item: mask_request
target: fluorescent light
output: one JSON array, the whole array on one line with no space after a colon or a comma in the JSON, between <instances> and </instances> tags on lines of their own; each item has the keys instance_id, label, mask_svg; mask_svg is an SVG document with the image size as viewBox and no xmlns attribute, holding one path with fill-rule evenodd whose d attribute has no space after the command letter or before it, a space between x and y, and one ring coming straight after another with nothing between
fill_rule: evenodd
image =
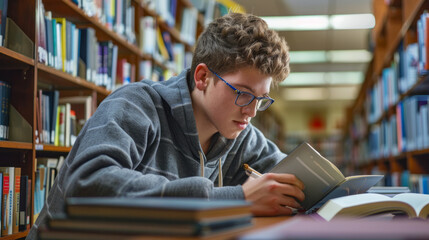
<instances>
[{"instance_id":1,"label":"fluorescent light","mask_svg":"<svg viewBox=\"0 0 429 240\"><path fill-rule=\"evenodd\" d=\"M372 29L375 25L375 19L373 14L369 13L368 14L324 15L313 15L291 16L265 16L260 18L265 20L270 28L274 30L281 31L296 31L317 30L340 29Z\"/></svg>"},{"instance_id":2,"label":"fluorescent light","mask_svg":"<svg viewBox=\"0 0 429 240\"><path fill-rule=\"evenodd\" d=\"M367 62L371 61L372 57L372 53L366 50L336 50L334 51L329 51L326 53L330 56L327 58L332 62Z\"/></svg>"},{"instance_id":3,"label":"fluorescent light","mask_svg":"<svg viewBox=\"0 0 429 240\"><path fill-rule=\"evenodd\" d=\"M329 17L326 15L309 15L307 16L281 16L279 17L275 16L261 17L266 21L268 25L271 29L280 31L293 30L328 30L330 25L329 21Z\"/></svg>"},{"instance_id":4,"label":"fluorescent light","mask_svg":"<svg viewBox=\"0 0 429 240\"><path fill-rule=\"evenodd\" d=\"M314 87L292 88L284 88L282 91L282 97L287 101L335 101L354 100L359 89L358 86L348 86L346 87Z\"/></svg>"},{"instance_id":5,"label":"fluorescent light","mask_svg":"<svg viewBox=\"0 0 429 240\"><path fill-rule=\"evenodd\" d=\"M357 93L359 89L357 86L349 86L345 87L332 87L328 88L329 99L332 100L354 100L356 97Z\"/></svg>"},{"instance_id":6,"label":"fluorescent light","mask_svg":"<svg viewBox=\"0 0 429 240\"><path fill-rule=\"evenodd\" d=\"M287 100L292 101L309 101L322 100L326 99L326 89L321 87L317 88L288 88L284 89L283 93L283 97Z\"/></svg>"},{"instance_id":7,"label":"fluorescent light","mask_svg":"<svg viewBox=\"0 0 429 240\"><path fill-rule=\"evenodd\" d=\"M279 85L286 86L290 86L309 85L322 85L326 84L325 77L325 73L323 72L299 72L295 73L290 73L289 76Z\"/></svg>"},{"instance_id":8,"label":"fluorescent light","mask_svg":"<svg viewBox=\"0 0 429 240\"><path fill-rule=\"evenodd\" d=\"M361 84L364 78L364 76L362 72L357 72L352 71L348 72L327 72L326 75L327 80L329 84L334 85L352 85Z\"/></svg>"},{"instance_id":9,"label":"fluorescent light","mask_svg":"<svg viewBox=\"0 0 429 240\"><path fill-rule=\"evenodd\" d=\"M326 51L290 51L290 63L311 63L326 62L328 61Z\"/></svg>"},{"instance_id":10,"label":"fluorescent light","mask_svg":"<svg viewBox=\"0 0 429 240\"><path fill-rule=\"evenodd\" d=\"M290 51L290 63L294 64L311 63L331 62L340 63L342 62L347 63L366 63L370 61L372 57L372 53L366 50L333 50L329 51Z\"/></svg>"},{"instance_id":11,"label":"fluorescent light","mask_svg":"<svg viewBox=\"0 0 429 240\"><path fill-rule=\"evenodd\" d=\"M348 14L346 15L332 15L330 18L330 24L333 30L334 29L370 29L374 27L375 25L375 19L373 14Z\"/></svg>"},{"instance_id":12,"label":"fluorescent light","mask_svg":"<svg viewBox=\"0 0 429 240\"><path fill-rule=\"evenodd\" d=\"M333 85L350 85L361 84L364 77L362 72L349 71L347 72L302 72L290 73L286 80L285 80L279 85L284 86L302 86Z\"/></svg>"}]
</instances>

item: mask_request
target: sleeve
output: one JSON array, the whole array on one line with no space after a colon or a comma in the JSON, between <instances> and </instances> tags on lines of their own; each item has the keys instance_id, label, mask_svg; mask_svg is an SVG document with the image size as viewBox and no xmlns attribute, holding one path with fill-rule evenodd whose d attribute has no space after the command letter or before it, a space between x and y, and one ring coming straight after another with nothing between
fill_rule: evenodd
<instances>
[{"instance_id":1,"label":"sleeve","mask_svg":"<svg viewBox=\"0 0 429 240\"><path fill-rule=\"evenodd\" d=\"M153 120L158 113L152 96L150 90L146 91L136 90L131 91L126 88L122 88L117 90L102 102L95 113L84 127L66 161L61 182L65 197L76 196L125 196L129 197L158 196L194 197L209 198L213 193L213 184L209 179L201 178L178 179L170 181L165 174L143 174L139 171L142 159L146 161L155 160L154 156L159 143L160 133L159 123Z\"/></svg>"}]
</instances>

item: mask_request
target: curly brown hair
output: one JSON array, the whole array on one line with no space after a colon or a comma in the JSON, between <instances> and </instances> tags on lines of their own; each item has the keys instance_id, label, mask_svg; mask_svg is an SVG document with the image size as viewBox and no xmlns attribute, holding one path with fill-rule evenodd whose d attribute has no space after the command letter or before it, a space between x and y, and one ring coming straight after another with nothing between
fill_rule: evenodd
<instances>
[{"instance_id":1,"label":"curly brown hair","mask_svg":"<svg viewBox=\"0 0 429 240\"><path fill-rule=\"evenodd\" d=\"M276 85L285 79L288 75L290 71L289 64L289 48L284 38L280 37L277 32L268 28L268 26L264 20L252 14L230 13L213 21L208 26L200 36L197 42L193 58L191 69L192 76L198 64L204 63L219 74L235 72L237 69L250 66L259 69L261 73L273 77L273 83ZM194 89L194 84L193 77L188 80L190 89Z\"/></svg>"}]
</instances>

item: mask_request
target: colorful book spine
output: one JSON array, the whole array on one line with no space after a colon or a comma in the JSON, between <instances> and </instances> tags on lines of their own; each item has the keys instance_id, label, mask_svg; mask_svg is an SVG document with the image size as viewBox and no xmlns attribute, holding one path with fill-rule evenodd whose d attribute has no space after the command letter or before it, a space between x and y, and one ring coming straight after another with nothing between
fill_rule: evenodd
<instances>
[{"instance_id":1,"label":"colorful book spine","mask_svg":"<svg viewBox=\"0 0 429 240\"><path fill-rule=\"evenodd\" d=\"M21 172L21 168L15 166L14 171L14 182L13 201L13 216L12 221L13 219L12 226L12 233L18 233L19 231L19 225L20 205L20 197Z\"/></svg>"},{"instance_id":2,"label":"colorful book spine","mask_svg":"<svg viewBox=\"0 0 429 240\"><path fill-rule=\"evenodd\" d=\"M14 183L14 167L0 167L0 171L3 175L3 189L2 210L3 216L2 220L1 233L2 236L11 235L13 231L13 213Z\"/></svg>"}]
</instances>

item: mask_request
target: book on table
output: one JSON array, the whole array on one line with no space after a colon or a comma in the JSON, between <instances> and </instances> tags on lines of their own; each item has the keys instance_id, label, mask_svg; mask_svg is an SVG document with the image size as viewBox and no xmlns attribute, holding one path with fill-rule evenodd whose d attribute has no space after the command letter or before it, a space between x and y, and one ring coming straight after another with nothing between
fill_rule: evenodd
<instances>
[{"instance_id":1,"label":"book on table","mask_svg":"<svg viewBox=\"0 0 429 240\"><path fill-rule=\"evenodd\" d=\"M344 217L364 217L373 215L390 213L391 214L399 214L408 216L410 218L419 218L426 219L429 214L429 195L416 193L403 193L390 197L382 194L370 193L363 193L365 194L360 194L342 197L329 200L328 202L317 211L317 214L326 220L329 221L335 218Z\"/></svg>"},{"instance_id":2,"label":"book on table","mask_svg":"<svg viewBox=\"0 0 429 240\"><path fill-rule=\"evenodd\" d=\"M313 148L308 143L304 142L296 148L285 158L269 171L273 173L288 173L293 174L304 183L305 187L303 191L305 195L305 199L300 205L309 213L313 212L320 207L330 199L343 196L362 193L366 192L368 189L378 183L384 177L381 175L360 175L345 177L337 167Z\"/></svg>"},{"instance_id":3,"label":"book on table","mask_svg":"<svg viewBox=\"0 0 429 240\"><path fill-rule=\"evenodd\" d=\"M250 210L250 203L242 200L211 200L191 198L127 198L97 197L95 198L68 198L66 201L66 215L54 215L47 223L47 230L40 233L41 236L49 236L49 234L56 233L63 231L109 232L113 234L155 235L188 236L206 236L240 229L250 226L252 217Z\"/></svg>"}]
</instances>

